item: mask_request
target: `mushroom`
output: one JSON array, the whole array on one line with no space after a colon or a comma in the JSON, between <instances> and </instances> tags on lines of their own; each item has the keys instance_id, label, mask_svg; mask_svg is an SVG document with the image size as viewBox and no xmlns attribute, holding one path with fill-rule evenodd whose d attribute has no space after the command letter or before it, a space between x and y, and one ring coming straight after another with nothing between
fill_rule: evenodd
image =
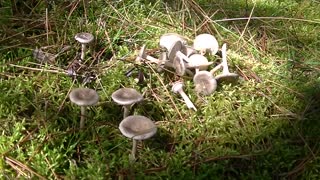
<instances>
[{"instance_id":1,"label":"mushroom","mask_svg":"<svg viewBox=\"0 0 320 180\"><path fill-rule=\"evenodd\" d=\"M90 33L82 32L83 33L79 33L75 35L75 40L77 40L80 44L81 42L82 47L81 52L81 60L84 60L86 48L86 45L93 41L94 40L94 36Z\"/></svg>"},{"instance_id":2,"label":"mushroom","mask_svg":"<svg viewBox=\"0 0 320 180\"><path fill-rule=\"evenodd\" d=\"M183 90L183 82L179 81L175 82L172 86L172 91L175 93L179 93L183 99L189 109L194 109L196 111L197 109L196 108L189 98L185 93Z\"/></svg>"},{"instance_id":3,"label":"mushroom","mask_svg":"<svg viewBox=\"0 0 320 180\"><path fill-rule=\"evenodd\" d=\"M194 40L193 47L195 49L199 51L200 51L201 55L207 54L205 53L208 52L213 55L217 53L219 48L219 47L218 43L216 39L213 35L209 34L201 34L197 36L196 36Z\"/></svg>"},{"instance_id":4,"label":"mushroom","mask_svg":"<svg viewBox=\"0 0 320 180\"><path fill-rule=\"evenodd\" d=\"M216 90L217 86L217 82L216 80L210 72L206 71L200 71L194 76L193 81L195 85L195 90L198 94L209 95L213 93Z\"/></svg>"},{"instance_id":5,"label":"mushroom","mask_svg":"<svg viewBox=\"0 0 320 180\"><path fill-rule=\"evenodd\" d=\"M117 103L118 104L123 106L124 110L123 118L126 118L130 113L130 109L133 104L140 102L143 100L143 97L139 92L132 88L121 88L112 93L111 98L112 96L113 101Z\"/></svg>"},{"instance_id":6,"label":"mushroom","mask_svg":"<svg viewBox=\"0 0 320 180\"><path fill-rule=\"evenodd\" d=\"M180 41L184 44L188 43L187 42L186 38L185 38L182 36L176 33L165 33L167 34L163 34L160 38L159 44L161 48L164 48L168 50L176 41Z\"/></svg>"},{"instance_id":7,"label":"mushroom","mask_svg":"<svg viewBox=\"0 0 320 180\"><path fill-rule=\"evenodd\" d=\"M208 59L204 56L200 54L194 54L190 56L189 59L190 60L187 66L187 68L194 68L196 72L196 75L199 71L203 70L207 70L208 66L209 66L214 63L212 62L208 62Z\"/></svg>"},{"instance_id":8,"label":"mushroom","mask_svg":"<svg viewBox=\"0 0 320 180\"><path fill-rule=\"evenodd\" d=\"M129 138L132 138L133 142L132 150L131 153L130 160L134 161L137 158L135 158L137 146L137 141L144 140L154 136L157 131L157 127L156 127L155 123L148 118L144 116L138 115L133 115L125 118L120 122L119 127L120 130L123 135Z\"/></svg>"},{"instance_id":9,"label":"mushroom","mask_svg":"<svg viewBox=\"0 0 320 180\"><path fill-rule=\"evenodd\" d=\"M99 97L97 92L93 89L85 88L75 88L77 89L73 89L69 95L70 101L80 106L81 108L80 128L81 129L83 129L85 121L86 115L86 106L89 106L94 105L99 101Z\"/></svg>"},{"instance_id":10,"label":"mushroom","mask_svg":"<svg viewBox=\"0 0 320 180\"><path fill-rule=\"evenodd\" d=\"M222 74L216 76L215 79L219 82L228 82L230 83L235 82L237 81L239 77L238 74L234 73L230 73L229 70L227 62L227 55L226 44L223 44L222 49L222 63L221 63L223 70Z\"/></svg>"}]
</instances>

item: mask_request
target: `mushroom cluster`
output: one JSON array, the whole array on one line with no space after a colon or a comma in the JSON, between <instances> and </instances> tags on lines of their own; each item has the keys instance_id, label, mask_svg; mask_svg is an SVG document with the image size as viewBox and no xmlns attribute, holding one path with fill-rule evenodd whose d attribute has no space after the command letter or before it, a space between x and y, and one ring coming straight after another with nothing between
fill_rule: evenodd
<instances>
[{"instance_id":1,"label":"mushroom cluster","mask_svg":"<svg viewBox=\"0 0 320 180\"><path fill-rule=\"evenodd\" d=\"M239 76L235 73L231 73L229 70L227 60L227 51L226 44L223 44L221 50L222 58L222 62L210 70L207 69L216 62L209 62L208 58L204 55L213 56L219 51L219 47L217 39L212 34L201 34L195 37L192 45L187 45L187 39L180 35L175 33L168 33L161 36L159 42L159 46L164 50L159 59L146 54L146 47L145 45L141 48L136 61L140 61L144 60L158 65L158 68L163 68L165 67L175 69L175 74L181 77L185 76L191 76L195 87L194 89L197 94L210 95L217 89L217 85L223 82L232 83L237 81ZM180 81L173 84L172 91L181 95L185 102L188 108L196 110L196 109L186 94L182 91L183 83ZM223 69L221 74L215 76L215 73L221 68Z\"/></svg>"}]
</instances>

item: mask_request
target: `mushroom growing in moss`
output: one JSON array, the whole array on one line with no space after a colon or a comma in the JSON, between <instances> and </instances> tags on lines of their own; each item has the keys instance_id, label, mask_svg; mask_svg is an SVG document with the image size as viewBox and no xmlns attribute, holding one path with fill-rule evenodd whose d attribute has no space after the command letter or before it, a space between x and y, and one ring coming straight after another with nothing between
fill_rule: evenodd
<instances>
[{"instance_id":1,"label":"mushroom growing in moss","mask_svg":"<svg viewBox=\"0 0 320 180\"><path fill-rule=\"evenodd\" d=\"M153 121L152 121L148 118L144 116L138 115L132 115L134 116L129 116L123 119L119 125L119 128L122 134L127 137L132 139L133 140L133 144L132 149L130 160L134 161L137 158L135 157L137 145L137 141L147 139L153 136L154 136L157 131L157 128Z\"/></svg>"},{"instance_id":2,"label":"mushroom growing in moss","mask_svg":"<svg viewBox=\"0 0 320 180\"><path fill-rule=\"evenodd\" d=\"M225 82L232 83L237 81L239 77L238 74L234 73L230 73L228 66L227 59L227 49L226 44L223 44L222 49L222 63L221 63L223 70L222 74L218 75L215 77L218 82Z\"/></svg>"},{"instance_id":3,"label":"mushroom growing in moss","mask_svg":"<svg viewBox=\"0 0 320 180\"><path fill-rule=\"evenodd\" d=\"M73 89L69 95L70 100L74 103L81 107L81 112L80 125L80 129L83 129L85 121L86 115L86 107L89 106L95 105L99 100L99 98L98 94L94 89L84 88L75 88L77 89Z\"/></svg>"},{"instance_id":4,"label":"mushroom growing in moss","mask_svg":"<svg viewBox=\"0 0 320 180\"><path fill-rule=\"evenodd\" d=\"M118 104L123 106L124 110L123 118L126 118L130 113L130 109L133 104L140 102L143 100L143 97L139 92L132 88L121 88L112 93L111 98L112 96L113 101L117 103Z\"/></svg>"},{"instance_id":5,"label":"mushroom growing in moss","mask_svg":"<svg viewBox=\"0 0 320 180\"><path fill-rule=\"evenodd\" d=\"M81 51L81 60L83 61L85 56L86 46L86 45L90 43L94 40L94 36L90 33L82 32L83 33L79 33L75 35L75 40L76 40L80 43L81 43L82 46Z\"/></svg>"}]
</instances>

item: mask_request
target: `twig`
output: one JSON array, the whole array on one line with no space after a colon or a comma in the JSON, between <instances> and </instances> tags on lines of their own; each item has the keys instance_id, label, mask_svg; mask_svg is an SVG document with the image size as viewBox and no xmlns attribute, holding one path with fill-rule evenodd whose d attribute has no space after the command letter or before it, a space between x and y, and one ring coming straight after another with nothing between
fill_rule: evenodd
<instances>
[{"instance_id":1,"label":"twig","mask_svg":"<svg viewBox=\"0 0 320 180\"><path fill-rule=\"evenodd\" d=\"M26 170L27 171L33 175L37 176L40 179L46 179L46 178L37 173L30 168L24 164L12 158L6 156L5 158L5 162L13 168L15 169L25 176L25 177L30 178L31 178L31 177L27 175L24 171Z\"/></svg>"}]
</instances>

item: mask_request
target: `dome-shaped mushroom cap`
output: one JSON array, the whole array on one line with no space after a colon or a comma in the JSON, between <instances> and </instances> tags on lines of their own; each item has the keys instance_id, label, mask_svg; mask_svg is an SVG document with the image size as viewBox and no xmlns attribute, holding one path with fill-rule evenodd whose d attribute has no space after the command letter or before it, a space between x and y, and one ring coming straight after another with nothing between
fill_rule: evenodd
<instances>
[{"instance_id":1,"label":"dome-shaped mushroom cap","mask_svg":"<svg viewBox=\"0 0 320 180\"><path fill-rule=\"evenodd\" d=\"M189 68L194 68L198 67L200 71L201 70L205 70L212 64L214 63L212 62L208 62L208 59L204 56L200 54L194 54L189 57L188 69Z\"/></svg>"},{"instance_id":2,"label":"dome-shaped mushroom cap","mask_svg":"<svg viewBox=\"0 0 320 180\"><path fill-rule=\"evenodd\" d=\"M184 44L188 43L187 42L186 38L185 38L182 36L176 33L165 33L167 34L163 34L160 38L159 45L161 46L159 47L166 48L168 51L171 46L172 48L172 46L176 41L180 41Z\"/></svg>"},{"instance_id":3,"label":"dome-shaped mushroom cap","mask_svg":"<svg viewBox=\"0 0 320 180\"><path fill-rule=\"evenodd\" d=\"M133 115L127 117L120 122L119 127L120 130L123 135L129 138L132 138L136 140L142 140L147 139L151 137L157 132L157 128L153 121L152 121L148 118L144 116L138 115Z\"/></svg>"},{"instance_id":4,"label":"dome-shaped mushroom cap","mask_svg":"<svg viewBox=\"0 0 320 180\"><path fill-rule=\"evenodd\" d=\"M80 106L86 106L93 105L97 103L99 99L99 95L98 94L94 89L84 88L75 88L77 89L73 89L69 95L70 100L74 103Z\"/></svg>"},{"instance_id":5,"label":"dome-shaped mushroom cap","mask_svg":"<svg viewBox=\"0 0 320 180\"><path fill-rule=\"evenodd\" d=\"M201 34L197 36L196 36L194 40L193 47L195 49L200 51L204 51L204 52L208 51L214 55L215 54L218 52L219 47L218 43L216 39L213 35L209 34Z\"/></svg>"},{"instance_id":6,"label":"dome-shaped mushroom cap","mask_svg":"<svg viewBox=\"0 0 320 180\"><path fill-rule=\"evenodd\" d=\"M79 33L75 35L75 39L82 44L86 44L92 42L94 40L94 36L90 33L82 32L83 33Z\"/></svg>"},{"instance_id":7,"label":"dome-shaped mushroom cap","mask_svg":"<svg viewBox=\"0 0 320 180\"><path fill-rule=\"evenodd\" d=\"M206 71L200 71L194 76L193 80L195 85L195 91L200 94L209 95L213 93L216 90L217 86L217 82L216 80L210 72Z\"/></svg>"},{"instance_id":8,"label":"dome-shaped mushroom cap","mask_svg":"<svg viewBox=\"0 0 320 180\"><path fill-rule=\"evenodd\" d=\"M143 97L139 92L132 88L121 88L112 93L111 98L112 96L113 101L120 105L130 105L139 102L143 100Z\"/></svg>"}]
</instances>

